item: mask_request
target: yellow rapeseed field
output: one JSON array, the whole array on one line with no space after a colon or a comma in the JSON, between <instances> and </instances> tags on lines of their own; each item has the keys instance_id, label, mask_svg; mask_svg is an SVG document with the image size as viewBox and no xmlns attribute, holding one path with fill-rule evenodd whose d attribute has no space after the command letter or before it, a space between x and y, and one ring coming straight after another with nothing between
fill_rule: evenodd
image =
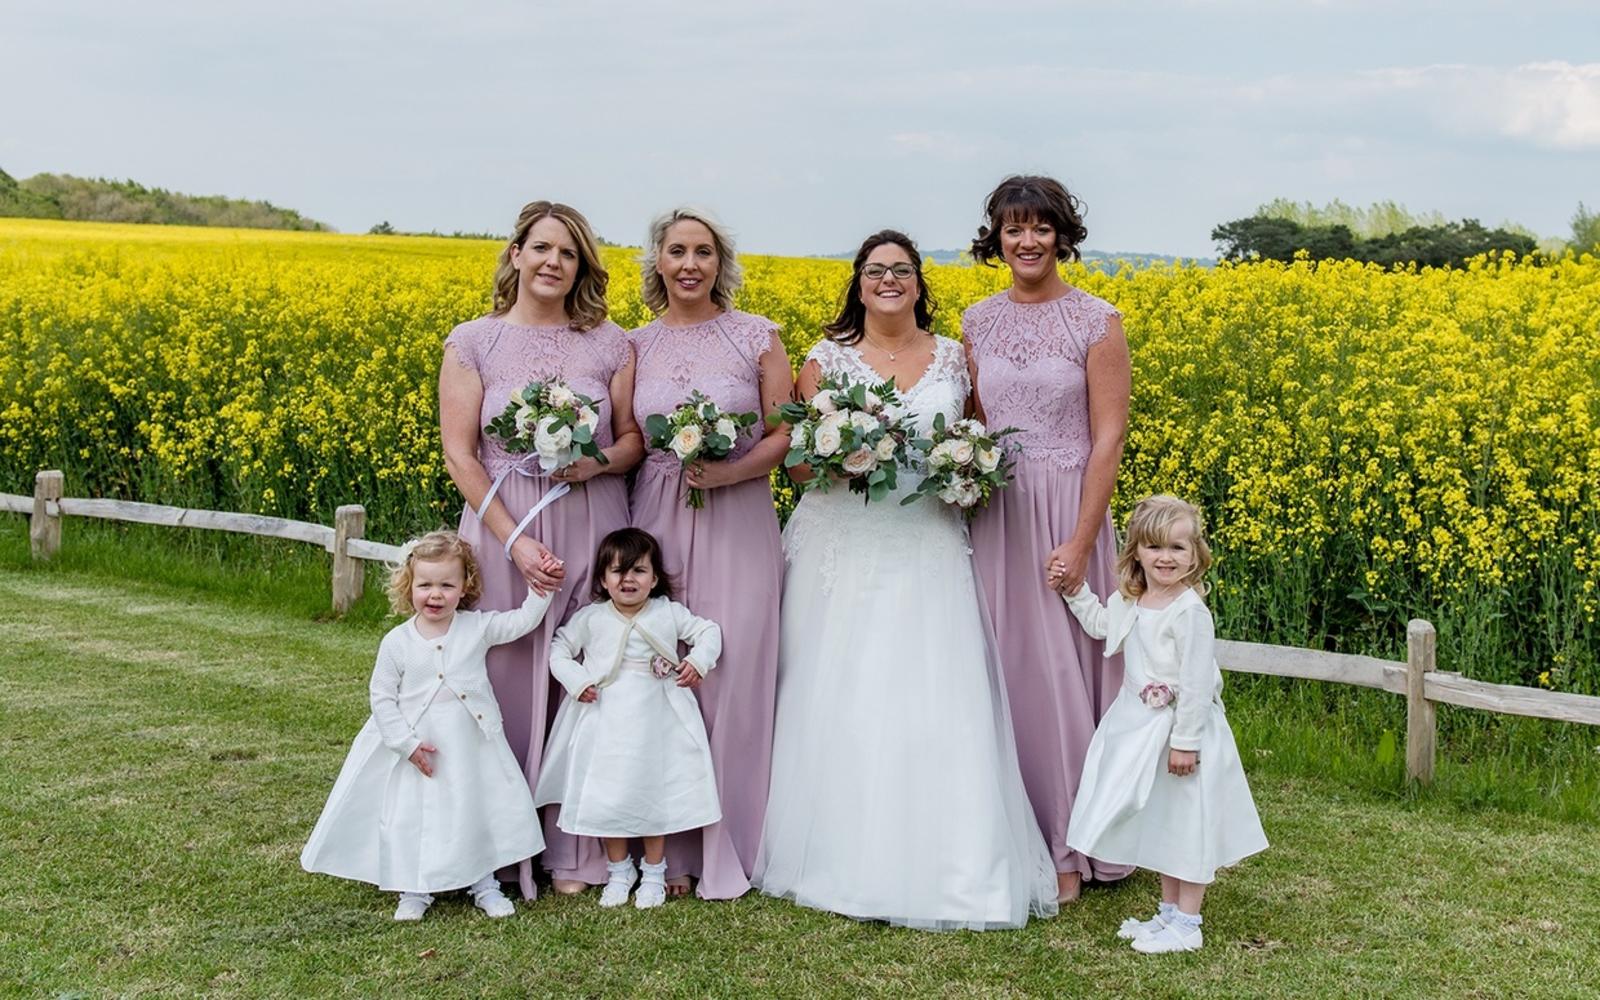
<instances>
[{"instance_id":1,"label":"yellow rapeseed field","mask_svg":"<svg viewBox=\"0 0 1600 1000\"><path fill-rule=\"evenodd\" d=\"M1483 261L1464 271L1389 272L1353 264L1125 268L1115 274L1069 267L1067 279L1121 307L1134 357L1133 415L1115 509L1155 490L1189 496L1208 510L1220 558L1213 604L1231 633L1296 644L1390 649L1411 614L1438 621L1452 665L1483 677L1600 692L1596 620L1600 570L1600 260L1587 256L1550 263ZM475 241L0 220L0 491L28 493L37 468L64 468L70 494L115 496L328 521L338 503L365 502L372 536L389 540L453 519L460 505L444 473L436 433L435 379L445 332L486 309L497 244ZM750 257L739 307L777 319L796 359L835 310L848 268L844 262ZM961 308L1005 286L1004 270L954 265L930 268L939 332L958 335ZM613 318L626 328L645 321L634 251L607 248Z\"/></svg>"}]
</instances>

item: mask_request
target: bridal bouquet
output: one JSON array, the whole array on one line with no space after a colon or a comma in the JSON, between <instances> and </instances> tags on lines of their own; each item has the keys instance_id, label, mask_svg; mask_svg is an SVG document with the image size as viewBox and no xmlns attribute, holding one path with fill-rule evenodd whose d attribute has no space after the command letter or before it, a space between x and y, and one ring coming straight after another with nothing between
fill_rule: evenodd
<instances>
[{"instance_id":1,"label":"bridal bouquet","mask_svg":"<svg viewBox=\"0 0 1600 1000\"><path fill-rule=\"evenodd\" d=\"M592 457L604 465L608 461L593 437L600 419L594 400L573 390L560 380L536 381L512 395L503 412L483 429L502 440L505 450L512 453L536 453L542 470L547 473L566 466L583 456Z\"/></svg>"},{"instance_id":2,"label":"bridal bouquet","mask_svg":"<svg viewBox=\"0 0 1600 1000\"><path fill-rule=\"evenodd\" d=\"M832 374L823 377L818 391L808 402L784 404L769 420L787 422L791 428L791 448L783 462L786 468L804 464L811 468L815 476L800 489L829 489L836 477L846 480L850 491L865 494L867 501L884 499L896 487L897 467L909 459L912 433L893 380L871 385L854 382L844 375Z\"/></svg>"},{"instance_id":3,"label":"bridal bouquet","mask_svg":"<svg viewBox=\"0 0 1600 1000\"><path fill-rule=\"evenodd\" d=\"M758 420L757 414L753 412L726 414L712 401L696 389L688 399L668 414L652 414L646 418L645 429L651 449L671 450L685 466L698 459L721 459L730 454L740 433ZM687 496L687 506L697 510L704 506L703 490L691 487Z\"/></svg>"},{"instance_id":4,"label":"bridal bouquet","mask_svg":"<svg viewBox=\"0 0 1600 1000\"><path fill-rule=\"evenodd\" d=\"M1010 427L992 433L977 419L961 419L947 426L942 413L935 416L932 437L914 442L919 449L926 452L927 475L912 494L902 500L902 504L909 504L928 495L959 508L966 517L971 518L1008 480L1010 460L998 443L1001 437L1017 431Z\"/></svg>"}]
</instances>

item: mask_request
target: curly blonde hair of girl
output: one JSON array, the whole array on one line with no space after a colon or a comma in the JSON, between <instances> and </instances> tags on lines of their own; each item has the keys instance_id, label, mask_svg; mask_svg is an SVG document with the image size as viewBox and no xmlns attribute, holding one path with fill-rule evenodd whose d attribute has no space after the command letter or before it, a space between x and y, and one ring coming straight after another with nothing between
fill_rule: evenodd
<instances>
[{"instance_id":1,"label":"curly blonde hair of girl","mask_svg":"<svg viewBox=\"0 0 1600 1000\"><path fill-rule=\"evenodd\" d=\"M522 208L508 243L499 256L493 286L493 316L504 316L517 301L519 273L512 263L513 251L521 249L527 241L533 225L543 218L552 218L563 224L577 247L579 259L578 271L572 287L565 297L564 305L571 328L581 331L590 330L605 320L608 314L606 295L609 276L601 260L598 242L587 219L575 209L564 204L541 200L529 203Z\"/></svg>"},{"instance_id":2,"label":"curly blonde hair of girl","mask_svg":"<svg viewBox=\"0 0 1600 1000\"><path fill-rule=\"evenodd\" d=\"M411 592L414 581L413 564L417 561L437 562L452 559L459 560L463 567L464 581L460 607L469 609L482 594L482 582L478 564L471 546L460 538L454 531L436 529L406 544L406 552L401 562L392 568L386 590L392 613L399 615L410 615L416 612L411 600Z\"/></svg>"},{"instance_id":3,"label":"curly blonde hair of girl","mask_svg":"<svg viewBox=\"0 0 1600 1000\"><path fill-rule=\"evenodd\" d=\"M1147 585L1144 572L1136 559L1140 545L1160 545L1168 543L1178 531L1188 528L1194 555L1194 565L1182 581L1203 597L1208 590L1202 579L1214 561L1204 533L1204 519L1200 510L1191 503L1171 495L1154 495L1139 501L1128 518L1121 547L1116 564L1119 590L1127 598L1136 599L1146 591Z\"/></svg>"}]
</instances>

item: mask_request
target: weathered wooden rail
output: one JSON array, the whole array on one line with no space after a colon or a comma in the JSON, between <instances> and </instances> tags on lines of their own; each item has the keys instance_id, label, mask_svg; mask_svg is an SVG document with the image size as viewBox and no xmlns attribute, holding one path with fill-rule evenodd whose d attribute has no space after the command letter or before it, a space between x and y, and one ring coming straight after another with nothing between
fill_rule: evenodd
<instances>
[{"instance_id":1,"label":"weathered wooden rail","mask_svg":"<svg viewBox=\"0 0 1600 1000\"><path fill-rule=\"evenodd\" d=\"M1600 726L1600 698L1478 681L1436 669L1436 634L1432 623L1419 619L1408 622L1406 662L1364 656L1237 641L1218 641L1217 658L1224 669L1236 672L1314 680L1373 688L1407 697L1406 773L1424 785L1433 779L1436 753L1436 707L1440 704L1543 719ZM365 508L357 504L338 507L333 527L266 516L188 509L118 500L65 498L63 473L52 470L38 473L33 497L0 493L0 510L31 515L30 536L34 559L49 559L61 546L61 517L74 516L259 535L316 544L333 554L332 601L335 612L347 611L362 596L364 577L360 561L398 562L401 548L364 539Z\"/></svg>"}]
</instances>

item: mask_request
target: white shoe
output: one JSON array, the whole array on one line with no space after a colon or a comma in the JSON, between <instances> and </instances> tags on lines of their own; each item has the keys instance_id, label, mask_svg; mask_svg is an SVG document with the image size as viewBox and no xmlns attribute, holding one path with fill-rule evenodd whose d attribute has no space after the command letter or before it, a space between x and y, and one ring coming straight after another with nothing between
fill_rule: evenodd
<instances>
[{"instance_id":1,"label":"white shoe","mask_svg":"<svg viewBox=\"0 0 1600 1000\"><path fill-rule=\"evenodd\" d=\"M666 886L665 881L666 861L655 864L644 863L642 867L642 879L635 897L635 907L639 909L648 909L663 905L666 899Z\"/></svg>"},{"instance_id":2,"label":"white shoe","mask_svg":"<svg viewBox=\"0 0 1600 1000\"><path fill-rule=\"evenodd\" d=\"M1136 938L1132 941L1132 949L1144 954L1158 954L1199 950L1203 944L1203 935L1200 926L1186 927L1176 922L1162 924L1161 928L1144 936Z\"/></svg>"},{"instance_id":3,"label":"white shoe","mask_svg":"<svg viewBox=\"0 0 1600 1000\"><path fill-rule=\"evenodd\" d=\"M515 914L515 908L513 902L505 896L500 888L496 886L473 895L475 905L490 918L501 918L510 917Z\"/></svg>"},{"instance_id":4,"label":"white shoe","mask_svg":"<svg viewBox=\"0 0 1600 1000\"><path fill-rule=\"evenodd\" d=\"M1123 921L1116 932L1116 936L1120 939L1131 941L1155 932L1166 924L1159 913L1146 920L1140 920L1134 917L1129 917Z\"/></svg>"},{"instance_id":5,"label":"white shoe","mask_svg":"<svg viewBox=\"0 0 1600 1000\"><path fill-rule=\"evenodd\" d=\"M599 905L608 908L616 907L626 903L639 874L630 857L620 862L611 862L607 865L609 876L601 894Z\"/></svg>"},{"instance_id":6,"label":"white shoe","mask_svg":"<svg viewBox=\"0 0 1600 1000\"><path fill-rule=\"evenodd\" d=\"M406 893L401 896L393 917L393 920L411 922L420 921L433 901L432 895Z\"/></svg>"}]
</instances>

